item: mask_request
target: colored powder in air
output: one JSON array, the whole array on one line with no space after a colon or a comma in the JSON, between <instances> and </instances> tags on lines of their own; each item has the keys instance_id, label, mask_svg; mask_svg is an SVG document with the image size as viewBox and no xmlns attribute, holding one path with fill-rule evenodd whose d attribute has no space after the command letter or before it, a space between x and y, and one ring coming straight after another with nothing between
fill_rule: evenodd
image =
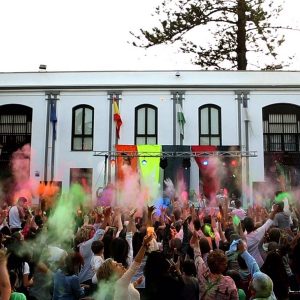
<instances>
[{"instance_id":1,"label":"colored powder in air","mask_svg":"<svg viewBox=\"0 0 300 300\"><path fill-rule=\"evenodd\" d=\"M48 220L48 232L51 239L60 244L68 243L72 238L74 234L75 218L78 208L86 202L87 196L82 188L79 184L75 184L71 186L69 193L64 193L58 200Z\"/></svg>"},{"instance_id":2,"label":"colored powder in air","mask_svg":"<svg viewBox=\"0 0 300 300\"><path fill-rule=\"evenodd\" d=\"M290 199L290 194L286 192L283 192L279 194L275 197L275 203L277 203L277 204L283 201L285 200L283 199Z\"/></svg>"},{"instance_id":3,"label":"colored powder in air","mask_svg":"<svg viewBox=\"0 0 300 300\"><path fill-rule=\"evenodd\" d=\"M232 220L234 224L234 225L238 226L240 224L240 220L238 216L234 215L232 218Z\"/></svg>"}]
</instances>

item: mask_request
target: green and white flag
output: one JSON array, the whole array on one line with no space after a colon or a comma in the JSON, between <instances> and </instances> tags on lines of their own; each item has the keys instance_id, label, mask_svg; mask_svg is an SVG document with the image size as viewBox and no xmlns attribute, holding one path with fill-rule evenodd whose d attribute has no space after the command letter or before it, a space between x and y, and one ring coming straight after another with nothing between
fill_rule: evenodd
<instances>
[{"instance_id":1,"label":"green and white flag","mask_svg":"<svg viewBox=\"0 0 300 300\"><path fill-rule=\"evenodd\" d=\"M178 103L177 104L177 120L179 125L180 131L180 135L181 135L183 139L184 137L184 126L186 122L185 119L182 107L182 104Z\"/></svg>"}]
</instances>

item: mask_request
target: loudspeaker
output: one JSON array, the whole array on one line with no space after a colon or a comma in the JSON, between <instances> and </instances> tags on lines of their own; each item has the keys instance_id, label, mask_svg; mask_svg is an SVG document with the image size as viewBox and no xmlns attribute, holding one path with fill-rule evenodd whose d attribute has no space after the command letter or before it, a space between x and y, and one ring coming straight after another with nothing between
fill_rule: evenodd
<instances>
[{"instance_id":1,"label":"loudspeaker","mask_svg":"<svg viewBox=\"0 0 300 300\"><path fill-rule=\"evenodd\" d=\"M163 170L164 169L168 166L168 163L167 158L161 158L160 161L160 166Z\"/></svg>"},{"instance_id":2,"label":"loudspeaker","mask_svg":"<svg viewBox=\"0 0 300 300\"><path fill-rule=\"evenodd\" d=\"M191 166L190 158L184 158L182 161L182 167L186 169L190 168Z\"/></svg>"}]
</instances>

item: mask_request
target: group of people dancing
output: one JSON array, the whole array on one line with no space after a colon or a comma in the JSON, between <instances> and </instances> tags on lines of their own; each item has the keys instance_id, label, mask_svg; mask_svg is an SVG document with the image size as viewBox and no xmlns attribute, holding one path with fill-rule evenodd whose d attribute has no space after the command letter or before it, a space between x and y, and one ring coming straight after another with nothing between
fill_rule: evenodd
<instances>
[{"instance_id":1,"label":"group of people dancing","mask_svg":"<svg viewBox=\"0 0 300 300\"><path fill-rule=\"evenodd\" d=\"M181 203L179 199L171 199L171 205L162 207L146 206L141 213L134 207L113 207L109 206L81 207L69 212L73 217L73 231L66 240L57 239L47 219L49 215L39 209L31 209L27 207L27 198L21 197L10 207L3 203L0 211L0 300L75 300L79 299L110 300L135 300L186 299L193 300L234 299L300 299L300 243L299 224L300 216L297 204L291 205L287 199L275 200L270 210L261 205L255 205L244 209L240 200L236 198L232 209L226 196L217 207L199 206L199 208Z\"/></svg>"}]
</instances>

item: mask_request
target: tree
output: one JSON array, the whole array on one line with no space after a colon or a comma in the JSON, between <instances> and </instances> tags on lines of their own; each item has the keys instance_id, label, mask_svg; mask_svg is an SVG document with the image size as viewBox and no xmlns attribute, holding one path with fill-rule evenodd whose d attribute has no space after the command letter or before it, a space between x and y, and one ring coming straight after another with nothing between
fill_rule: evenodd
<instances>
[{"instance_id":1,"label":"tree","mask_svg":"<svg viewBox=\"0 0 300 300\"><path fill-rule=\"evenodd\" d=\"M135 37L134 46L146 48L156 45L163 44L172 44L179 45L179 50L184 53L188 53L194 56L192 62L206 69L230 69L247 70L248 59L256 58L259 62L254 66L264 69L272 69L281 68L282 61L278 64L277 52L278 48L284 41L284 35L279 32L283 29L292 29L289 27L275 26L273 23L279 15L282 10L282 6L274 4L274 0L165 0L155 9L155 15L159 16L160 26L147 30L141 29L139 34L130 33ZM202 30L202 34L206 32L210 33L211 37L205 46L205 37L201 42L201 32L196 35L196 29ZM198 40L196 44L193 40L196 36ZM260 61L264 62L263 66Z\"/></svg>"}]
</instances>

